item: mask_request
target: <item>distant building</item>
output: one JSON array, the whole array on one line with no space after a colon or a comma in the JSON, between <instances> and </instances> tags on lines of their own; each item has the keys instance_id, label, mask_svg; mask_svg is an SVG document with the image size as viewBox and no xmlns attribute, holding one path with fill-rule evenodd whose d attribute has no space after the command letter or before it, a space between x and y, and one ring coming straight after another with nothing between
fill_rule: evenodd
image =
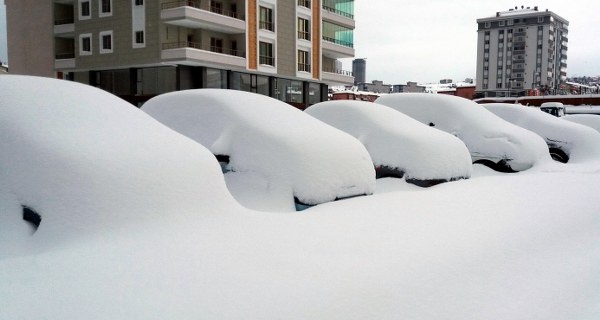
<instances>
[{"instance_id":1,"label":"distant building","mask_svg":"<svg viewBox=\"0 0 600 320\"><path fill-rule=\"evenodd\" d=\"M391 85L384 84L383 81L375 80L374 80L370 83L361 83L357 84L358 91L362 91L376 93L390 93L392 89Z\"/></svg>"},{"instance_id":2,"label":"distant building","mask_svg":"<svg viewBox=\"0 0 600 320\"><path fill-rule=\"evenodd\" d=\"M419 85L415 82L407 82L407 84L403 84L393 85L392 88L392 92L395 93L411 92L414 93L422 93L426 91L426 87L424 86Z\"/></svg>"},{"instance_id":3,"label":"distant building","mask_svg":"<svg viewBox=\"0 0 600 320\"><path fill-rule=\"evenodd\" d=\"M472 83L471 79L467 79L463 82L448 82L446 78L438 83L430 84L425 85L426 89L424 90L428 93L452 95L462 97L471 100L475 98L476 85Z\"/></svg>"},{"instance_id":4,"label":"distant building","mask_svg":"<svg viewBox=\"0 0 600 320\"><path fill-rule=\"evenodd\" d=\"M366 60L364 59L354 59L353 62L352 66L352 70L354 78L354 85L356 85L367 82L366 81Z\"/></svg>"},{"instance_id":5,"label":"distant building","mask_svg":"<svg viewBox=\"0 0 600 320\"><path fill-rule=\"evenodd\" d=\"M537 7L516 7L507 11L498 12L492 17L477 19L478 29L476 89L478 96L492 97L499 96L520 96L528 94L532 90L539 90L551 93L557 92L566 80L567 72L567 60L568 26L569 22L565 19L550 11L539 11Z\"/></svg>"},{"instance_id":6,"label":"distant building","mask_svg":"<svg viewBox=\"0 0 600 320\"><path fill-rule=\"evenodd\" d=\"M353 58L355 53L353 35L355 25L353 0L309 0L287 1L265 0L188 0L184 1L162 0L6 0L9 53L12 73L64 78L92 85L113 93L135 104L141 103L158 94L171 91L195 88L225 88L255 92L273 97L302 108L326 99L329 85L354 85L352 73L341 71L339 59Z\"/></svg>"}]
</instances>

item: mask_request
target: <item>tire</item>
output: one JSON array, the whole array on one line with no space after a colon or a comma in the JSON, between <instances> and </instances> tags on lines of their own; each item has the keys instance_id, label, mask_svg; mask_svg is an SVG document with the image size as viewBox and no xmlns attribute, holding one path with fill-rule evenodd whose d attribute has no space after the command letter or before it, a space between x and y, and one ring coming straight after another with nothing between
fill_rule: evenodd
<instances>
[{"instance_id":1,"label":"tire","mask_svg":"<svg viewBox=\"0 0 600 320\"><path fill-rule=\"evenodd\" d=\"M549 152L552 159L559 162L563 163L567 163L569 161L569 157L566 153L561 150L557 148L549 148Z\"/></svg>"}]
</instances>

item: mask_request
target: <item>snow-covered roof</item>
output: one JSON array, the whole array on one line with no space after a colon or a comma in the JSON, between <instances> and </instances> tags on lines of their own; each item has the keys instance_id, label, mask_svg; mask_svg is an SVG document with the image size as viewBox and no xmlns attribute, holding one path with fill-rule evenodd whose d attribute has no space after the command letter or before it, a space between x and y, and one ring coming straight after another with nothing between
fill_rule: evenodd
<instances>
[{"instance_id":1,"label":"snow-covered roof","mask_svg":"<svg viewBox=\"0 0 600 320\"><path fill-rule=\"evenodd\" d=\"M235 90L213 89L197 89L164 94L156 97L145 103L142 110L171 128L205 146L215 154L229 156L228 170L239 172L253 172L262 175L269 181L278 181L288 186L290 202L296 198L302 203L311 205L346 197L373 193L375 185L375 175L371 160L367 151L356 139L345 133L332 127L281 101L262 95Z\"/></svg>"},{"instance_id":2,"label":"snow-covered roof","mask_svg":"<svg viewBox=\"0 0 600 320\"><path fill-rule=\"evenodd\" d=\"M362 101L339 100L318 103L305 110L310 115L352 135L363 143L369 152L376 166L384 166L398 170L404 173L407 181L415 180L419 183L425 181L447 181L470 177L471 171L471 159L468 151L463 142L451 135L439 130L427 126L395 110L384 106Z\"/></svg>"},{"instance_id":3,"label":"snow-covered roof","mask_svg":"<svg viewBox=\"0 0 600 320\"><path fill-rule=\"evenodd\" d=\"M457 136L465 143L471 154L473 161L489 161L499 164L507 164L512 170L519 171L530 168L540 160L549 159L546 144L539 136L501 119L472 101L458 97L446 95L436 95L420 93L400 93L380 97L374 102L391 107L417 120Z\"/></svg>"}]
</instances>

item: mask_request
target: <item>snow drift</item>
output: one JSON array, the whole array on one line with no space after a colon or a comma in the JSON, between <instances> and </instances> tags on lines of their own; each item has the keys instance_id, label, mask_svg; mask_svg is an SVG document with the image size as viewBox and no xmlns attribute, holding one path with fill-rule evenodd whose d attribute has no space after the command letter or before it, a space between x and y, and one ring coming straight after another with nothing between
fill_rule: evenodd
<instances>
[{"instance_id":1,"label":"snow drift","mask_svg":"<svg viewBox=\"0 0 600 320\"><path fill-rule=\"evenodd\" d=\"M287 104L267 96L234 90L212 89L200 89L169 93L153 98L141 109L166 125L200 143L222 158L228 158L227 171L250 173L264 177L267 186L277 183L287 187L290 201L296 198L300 203L312 205L358 195L372 194L375 187L375 173L369 154L359 141L347 134L323 123Z\"/></svg>"},{"instance_id":2,"label":"snow drift","mask_svg":"<svg viewBox=\"0 0 600 320\"><path fill-rule=\"evenodd\" d=\"M587 126L599 132L600 132L600 115L592 114L571 114L561 117L561 119Z\"/></svg>"},{"instance_id":3,"label":"snow drift","mask_svg":"<svg viewBox=\"0 0 600 320\"><path fill-rule=\"evenodd\" d=\"M462 141L452 135L436 129L431 128L405 115L390 108L364 101L338 100L318 103L305 110L310 115L354 136L367 148L376 167L405 176L407 181L420 185L428 185L470 177L472 166L469 152Z\"/></svg>"},{"instance_id":4,"label":"snow drift","mask_svg":"<svg viewBox=\"0 0 600 320\"><path fill-rule=\"evenodd\" d=\"M520 105L496 103L482 105L488 110L500 117L514 124L534 132L544 138L551 153L561 153L553 155L554 158L561 157L564 161L575 162L590 160L600 160L600 133L589 127L563 120L542 111L534 107L527 107Z\"/></svg>"},{"instance_id":5,"label":"snow drift","mask_svg":"<svg viewBox=\"0 0 600 320\"><path fill-rule=\"evenodd\" d=\"M376 102L393 108L423 123L453 134L462 140L470 151L473 162L482 162L493 165L497 170L522 171L530 168L538 162L549 158L546 145L540 137L530 132L501 119L472 101L458 97L439 94L408 93L386 95L379 97Z\"/></svg>"}]
</instances>

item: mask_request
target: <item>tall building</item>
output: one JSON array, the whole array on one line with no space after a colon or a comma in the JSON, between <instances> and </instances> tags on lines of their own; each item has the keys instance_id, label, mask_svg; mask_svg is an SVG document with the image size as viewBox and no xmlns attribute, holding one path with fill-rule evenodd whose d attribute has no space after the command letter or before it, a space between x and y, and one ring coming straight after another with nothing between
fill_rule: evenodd
<instances>
[{"instance_id":1,"label":"tall building","mask_svg":"<svg viewBox=\"0 0 600 320\"><path fill-rule=\"evenodd\" d=\"M340 70L338 59L354 57L353 32L355 26L353 0L88 0L6 0L8 20L10 73L60 77L96 86L118 95L135 104L139 104L160 93L193 88L227 88L256 92L274 97L302 108L327 98L327 85L351 85L354 81L351 73Z\"/></svg>"},{"instance_id":2,"label":"tall building","mask_svg":"<svg viewBox=\"0 0 600 320\"><path fill-rule=\"evenodd\" d=\"M354 76L354 85L357 85L362 83L366 83L366 59L354 59L352 65L352 72Z\"/></svg>"},{"instance_id":3,"label":"tall building","mask_svg":"<svg viewBox=\"0 0 600 320\"><path fill-rule=\"evenodd\" d=\"M567 64L568 21L549 10L539 12L538 7L516 7L507 11L497 12L495 16L477 19L478 29L477 58L476 89L478 96L492 97L497 96L519 96L526 95L529 90L537 90L547 93L556 93L566 80Z\"/></svg>"}]
</instances>

